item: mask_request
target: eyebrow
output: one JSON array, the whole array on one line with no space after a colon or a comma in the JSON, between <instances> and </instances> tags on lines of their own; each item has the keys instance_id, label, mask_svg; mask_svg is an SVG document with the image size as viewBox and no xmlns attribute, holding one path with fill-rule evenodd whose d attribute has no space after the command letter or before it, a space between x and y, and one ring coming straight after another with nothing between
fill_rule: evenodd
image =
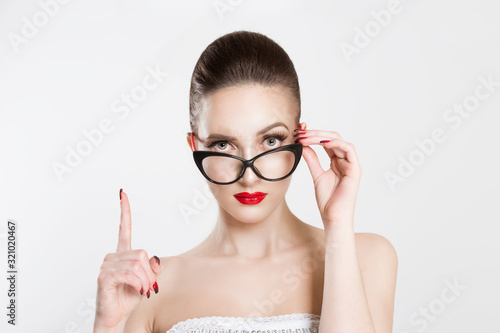
<instances>
[{"instance_id":1,"label":"eyebrow","mask_svg":"<svg viewBox=\"0 0 500 333\"><path fill-rule=\"evenodd\" d=\"M235 137L219 134L211 134L204 140L210 140L215 139L233 141L237 141L239 140ZM267 132L276 127L281 126L285 127L288 131L289 130L285 123L281 122L277 122L268 126L257 132L257 135L261 135Z\"/></svg>"}]
</instances>

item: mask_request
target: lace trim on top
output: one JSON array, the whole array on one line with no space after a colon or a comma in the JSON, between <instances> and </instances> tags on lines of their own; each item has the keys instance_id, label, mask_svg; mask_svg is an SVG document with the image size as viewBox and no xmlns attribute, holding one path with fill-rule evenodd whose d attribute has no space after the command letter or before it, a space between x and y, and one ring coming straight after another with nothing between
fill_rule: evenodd
<instances>
[{"instance_id":1,"label":"lace trim on top","mask_svg":"<svg viewBox=\"0 0 500 333\"><path fill-rule=\"evenodd\" d=\"M318 333L319 327L320 315L305 313L288 314L254 318L218 316L211 316L188 319L177 323L169 330L166 333L237 333Z\"/></svg>"}]
</instances>

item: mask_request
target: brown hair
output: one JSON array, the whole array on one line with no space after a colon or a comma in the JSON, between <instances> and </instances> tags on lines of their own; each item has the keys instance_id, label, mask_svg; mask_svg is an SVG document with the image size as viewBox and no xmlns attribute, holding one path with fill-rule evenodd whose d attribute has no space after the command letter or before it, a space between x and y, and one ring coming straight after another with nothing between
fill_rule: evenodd
<instances>
[{"instance_id":1,"label":"brown hair","mask_svg":"<svg viewBox=\"0 0 500 333\"><path fill-rule=\"evenodd\" d=\"M191 130L197 134L197 122L202 111L204 102L203 98L214 93L219 89L245 84L259 84L265 86L282 85L297 102L297 109L296 122L299 126L301 110L300 105L300 91L297 73L291 60L283 48L267 36L259 33L247 31L236 31L222 36L211 43L202 53L195 66L191 81L189 101Z\"/></svg>"}]
</instances>

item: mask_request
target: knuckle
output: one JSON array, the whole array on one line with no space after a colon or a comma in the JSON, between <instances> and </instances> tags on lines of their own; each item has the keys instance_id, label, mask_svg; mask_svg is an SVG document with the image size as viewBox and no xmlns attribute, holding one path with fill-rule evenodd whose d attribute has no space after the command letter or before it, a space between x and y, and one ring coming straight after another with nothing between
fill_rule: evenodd
<instances>
[{"instance_id":1,"label":"knuckle","mask_svg":"<svg viewBox=\"0 0 500 333\"><path fill-rule=\"evenodd\" d=\"M132 267L131 267L133 271L138 272L142 269L142 264L139 262L136 261L132 263Z\"/></svg>"},{"instance_id":2,"label":"knuckle","mask_svg":"<svg viewBox=\"0 0 500 333\"><path fill-rule=\"evenodd\" d=\"M128 270L129 271L124 271L124 277L126 281L133 281L136 276L133 272Z\"/></svg>"},{"instance_id":3,"label":"knuckle","mask_svg":"<svg viewBox=\"0 0 500 333\"><path fill-rule=\"evenodd\" d=\"M108 273L107 275L105 271L103 271L98 275L97 280L98 285L103 285L107 279L108 277Z\"/></svg>"},{"instance_id":4,"label":"knuckle","mask_svg":"<svg viewBox=\"0 0 500 333\"><path fill-rule=\"evenodd\" d=\"M100 272L106 271L108 268L110 266L108 261L103 261L103 262L100 267Z\"/></svg>"},{"instance_id":5,"label":"knuckle","mask_svg":"<svg viewBox=\"0 0 500 333\"><path fill-rule=\"evenodd\" d=\"M111 261L113 257L113 254L112 253L108 253L104 256L104 260L102 261Z\"/></svg>"},{"instance_id":6,"label":"knuckle","mask_svg":"<svg viewBox=\"0 0 500 333\"><path fill-rule=\"evenodd\" d=\"M149 259L148 255L146 251L147 250L141 249L139 250L138 251L138 256L140 260L144 261L144 260L148 261Z\"/></svg>"},{"instance_id":7,"label":"knuckle","mask_svg":"<svg viewBox=\"0 0 500 333\"><path fill-rule=\"evenodd\" d=\"M129 225L125 226L124 227L121 223L119 227L121 233L126 232L132 231L131 230L131 226Z\"/></svg>"}]
</instances>

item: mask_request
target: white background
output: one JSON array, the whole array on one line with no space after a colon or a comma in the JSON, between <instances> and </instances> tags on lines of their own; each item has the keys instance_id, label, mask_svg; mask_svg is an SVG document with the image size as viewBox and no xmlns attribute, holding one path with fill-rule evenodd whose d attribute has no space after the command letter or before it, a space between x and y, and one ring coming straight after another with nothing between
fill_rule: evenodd
<instances>
[{"instance_id":1,"label":"white background","mask_svg":"<svg viewBox=\"0 0 500 333\"><path fill-rule=\"evenodd\" d=\"M500 332L499 209L500 189L499 174L500 38L499 3L493 0L463 1L401 0L386 26L380 26L372 13L387 9L391 1L221 1L232 9L219 14L211 0L194 5L179 1L68 1L48 16L39 5L52 1L0 1L0 157L0 214L1 276L6 276L6 236L8 218L17 221L18 253L17 327L7 325L7 278L0 278L1 332L88 332L92 330L98 272L105 254L116 250L119 221L119 190L122 186L130 197L133 226L132 247L146 249L149 255L171 256L196 246L211 230L217 210L216 201L206 195L206 182L195 166L184 136L189 129L188 98L191 74L198 57L209 43L226 33L242 29L263 33L279 43L289 54L298 72L301 87L302 117L308 128L337 131L356 147L363 173L356 208L355 231L379 233L390 240L398 252L399 264L393 332ZM322 228L308 166L303 159L294 175L286 200L298 218ZM140 86L148 68L158 67L169 74L125 118L114 112L111 104ZM80 163L59 178L53 168L54 163L66 164L67 151L85 143L84 131L96 129L104 118L114 126ZM480 76L498 83L458 125L443 118L455 104L474 103L476 87L481 84ZM391 188L385 176L389 172L397 174L402 159L412 158L417 166ZM446 138L425 155L414 141L426 141L440 127ZM359 34L369 28L369 43L347 58L340 45L359 46ZM328 164L327 155L315 146L324 166ZM463 286L453 293L445 281ZM196 213L186 217L180 212L187 207ZM36 32L25 27L35 22ZM428 317L419 313L428 308Z\"/></svg>"}]
</instances>

